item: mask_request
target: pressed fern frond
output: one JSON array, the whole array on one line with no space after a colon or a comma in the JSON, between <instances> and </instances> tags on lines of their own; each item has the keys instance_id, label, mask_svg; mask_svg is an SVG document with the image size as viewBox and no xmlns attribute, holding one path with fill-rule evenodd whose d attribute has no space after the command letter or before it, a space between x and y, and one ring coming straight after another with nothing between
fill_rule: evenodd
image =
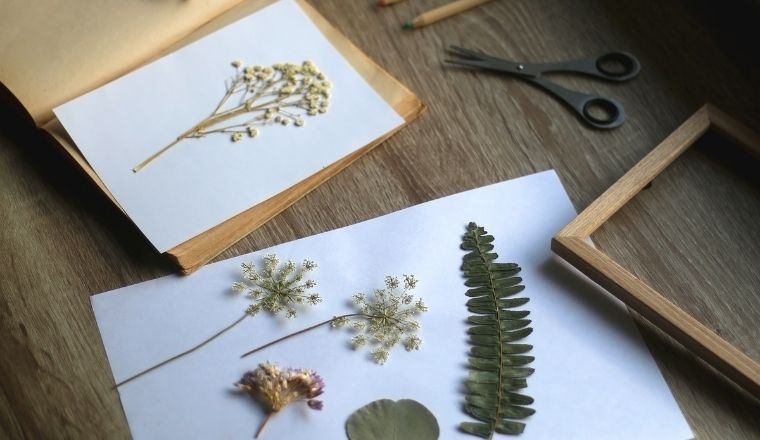
<instances>
[{"instance_id":1,"label":"pressed fern frond","mask_svg":"<svg viewBox=\"0 0 760 440\"><path fill-rule=\"evenodd\" d=\"M469 366L471 370L465 384L466 393L464 411L479 421L460 423L460 430L482 438L491 439L495 432L506 434L521 434L526 424L514 420L526 418L536 412L527 406L533 403L533 398L517 392L527 386L526 378L535 371L527 366L535 358L524 354L532 349L532 345L515 343L531 333L530 320L526 318L530 312L514 309L527 303L530 299L523 297L518 298L512 297L524 289L521 278L516 276L521 268L515 263L495 263L498 255L492 252L494 237L474 223L469 223L460 248L468 252L463 258L462 268L468 289L466 295L471 298L465 303L472 315L468 317L470 350L469 355Z\"/></svg>"}]
</instances>

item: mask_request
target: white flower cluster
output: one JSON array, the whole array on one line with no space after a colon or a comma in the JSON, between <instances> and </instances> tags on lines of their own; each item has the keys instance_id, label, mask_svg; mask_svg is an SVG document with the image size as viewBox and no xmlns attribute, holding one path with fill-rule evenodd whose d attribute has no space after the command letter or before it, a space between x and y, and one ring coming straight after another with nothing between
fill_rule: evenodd
<instances>
[{"instance_id":1,"label":"white flower cluster","mask_svg":"<svg viewBox=\"0 0 760 440\"><path fill-rule=\"evenodd\" d=\"M417 281L413 275L403 275L403 289L399 279L391 276L385 277L385 289L376 289L371 296L360 293L353 295L353 302L359 312L354 315L333 319L332 327L347 327L356 334L351 338L351 343L355 350L366 345L371 345L370 354L374 361L383 365L387 360L391 349L400 342L407 351L418 350L422 342L417 333L420 327L416 320L416 316L429 310L421 298L417 299L410 292L416 287Z\"/></svg>"},{"instance_id":2,"label":"white flower cluster","mask_svg":"<svg viewBox=\"0 0 760 440\"><path fill-rule=\"evenodd\" d=\"M236 73L227 83L227 91L219 106L210 118L230 119L239 117L244 114L250 114L245 121L219 128L203 130L194 133L189 137L201 137L214 132L228 133L232 142L239 142L246 136L254 138L260 135L256 125L275 124L285 126L292 125L299 128L305 125L304 116L313 116L326 113L329 108L332 85L312 61L305 61L300 65L289 63L280 63L269 66L252 65L244 66L242 61L236 60L231 63ZM227 103L236 101L238 106L230 108Z\"/></svg>"},{"instance_id":3,"label":"white flower cluster","mask_svg":"<svg viewBox=\"0 0 760 440\"><path fill-rule=\"evenodd\" d=\"M261 268L257 269L256 265L252 262L242 263L242 271L243 281L235 282L232 286L233 291L244 294L254 302L247 308L246 313L253 316L262 310L274 314L284 312L286 317L293 318L297 316L297 305L315 305L321 302L322 298L316 293L308 291L317 285L312 279L306 279L306 275L318 266L312 260L304 260L300 266L289 260L281 265L276 255L270 254L263 258Z\"/></svg>"}]
</instances>

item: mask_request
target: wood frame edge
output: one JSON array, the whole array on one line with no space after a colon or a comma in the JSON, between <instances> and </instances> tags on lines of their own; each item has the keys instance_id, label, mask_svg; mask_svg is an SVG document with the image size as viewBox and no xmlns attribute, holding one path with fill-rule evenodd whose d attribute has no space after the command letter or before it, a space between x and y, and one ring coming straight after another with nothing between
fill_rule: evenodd
<instances>
[{"instance_id":1,"label":"wood frame edge","mask_svg":"<svg viewBox=\"0 0 760 440\"><path fill-rule=\"evenodd\" d=\"M707 131L711 125L709 113L709 105L705 105L683 123L595 200L572 221L560 231L559 236L589 236L608 220L616 212L631 200L639 191L645 187Z\"/></svg>"},{"instance_id":2,"label":"wood frame edge","mask_svg":"<svg viewBox=\"0 0 760 440\"><path fill-rule=\"evenodd\" d=\"M690 315L608 256L585 241L593 233L642 189L665 169L709 129L715 128L738 143L743 141L760 156L760 137L748 128L708 103L688 119L551 239L551 250L634 310L754 396L760 399L760 364L755 361Z\"/></svg>"}]
</instances>

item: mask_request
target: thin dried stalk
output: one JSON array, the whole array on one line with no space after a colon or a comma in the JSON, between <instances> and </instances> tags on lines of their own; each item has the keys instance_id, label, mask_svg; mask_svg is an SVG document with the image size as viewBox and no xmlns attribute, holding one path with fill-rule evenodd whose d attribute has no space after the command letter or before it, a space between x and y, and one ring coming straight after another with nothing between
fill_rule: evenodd
<instances>
[{"instance_id":1,"label":"thin dried stalk","mask_svg":"<svg viewBox=\"0 0 760 440\"><path fill-rule=\"evenodd\" d=\"M311 61L304 61L300 66L288 63L269 66L252 66L242 67L241 61L233 61L232 66L235 70L233 77L226 82L226 92L210 115L180 135L173 141L134 167L133 172L139 172L185 139L200 138L216 133L229 134L232 142L238 142L246 136L254 138L259 134L258 126L270 124L291 125L298 127L304 126L303 115L314 116L327 112L331 91L331 84Z\"/></svg>"}]
</instances>

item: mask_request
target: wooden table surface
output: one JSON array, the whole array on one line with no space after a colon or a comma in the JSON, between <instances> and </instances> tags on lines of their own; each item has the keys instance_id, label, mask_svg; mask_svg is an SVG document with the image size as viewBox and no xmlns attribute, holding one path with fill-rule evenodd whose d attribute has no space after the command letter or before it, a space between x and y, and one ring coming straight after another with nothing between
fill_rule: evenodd
<instances>
[{"instance_id":1,"label":"wooden table surface","mask_svg":"<svg viewBox=\"0 0 760 440\"><path fill-rule=\"evenodd\" d=\"M501 0L419 31L401 32L399 24L444 0L411 0L379 11L370 0L314 0L315 7L381 65L410 87L428 105L428 111L417 121L217 258L222 259L365 220L428 200L550 168L556 169L577 210L583 209L707 100L760 131L760 57L758 53L760 6L752 0L725 2L670 0L642 2L635 0ZM168 274L172 269L131 224L62 156L7 120L0 132L0 438L128 438L129 433L89 302L89 295ZM760 359L759 216L750 215L737 227L731 212L757 213L758 187L746 186L742 197L712 210L710 202L725 201L724 172L708 173L703 157L676 167L653 187L666 188L675 182L687 189L714 188L714 195L647 195L650 200L638 200L594 236L599 247L678 300L755 359ZM627 109L628 121L614 131L591 131L552 98L520 80L442 67L443 49L451 43L514 59L552 61L595 55L614 48L633 52L644 66L638 79L624 84L611 84L574 76L560 76L555 79L565 86L616 98ZM760 405L645 322L641 331L698 439L760 439ZM710 245L688 237L689 233L706 238L699 230L731 232ZM729 213L718 219L699 220L716 212Z\"/></svg>"}]
</instances>

